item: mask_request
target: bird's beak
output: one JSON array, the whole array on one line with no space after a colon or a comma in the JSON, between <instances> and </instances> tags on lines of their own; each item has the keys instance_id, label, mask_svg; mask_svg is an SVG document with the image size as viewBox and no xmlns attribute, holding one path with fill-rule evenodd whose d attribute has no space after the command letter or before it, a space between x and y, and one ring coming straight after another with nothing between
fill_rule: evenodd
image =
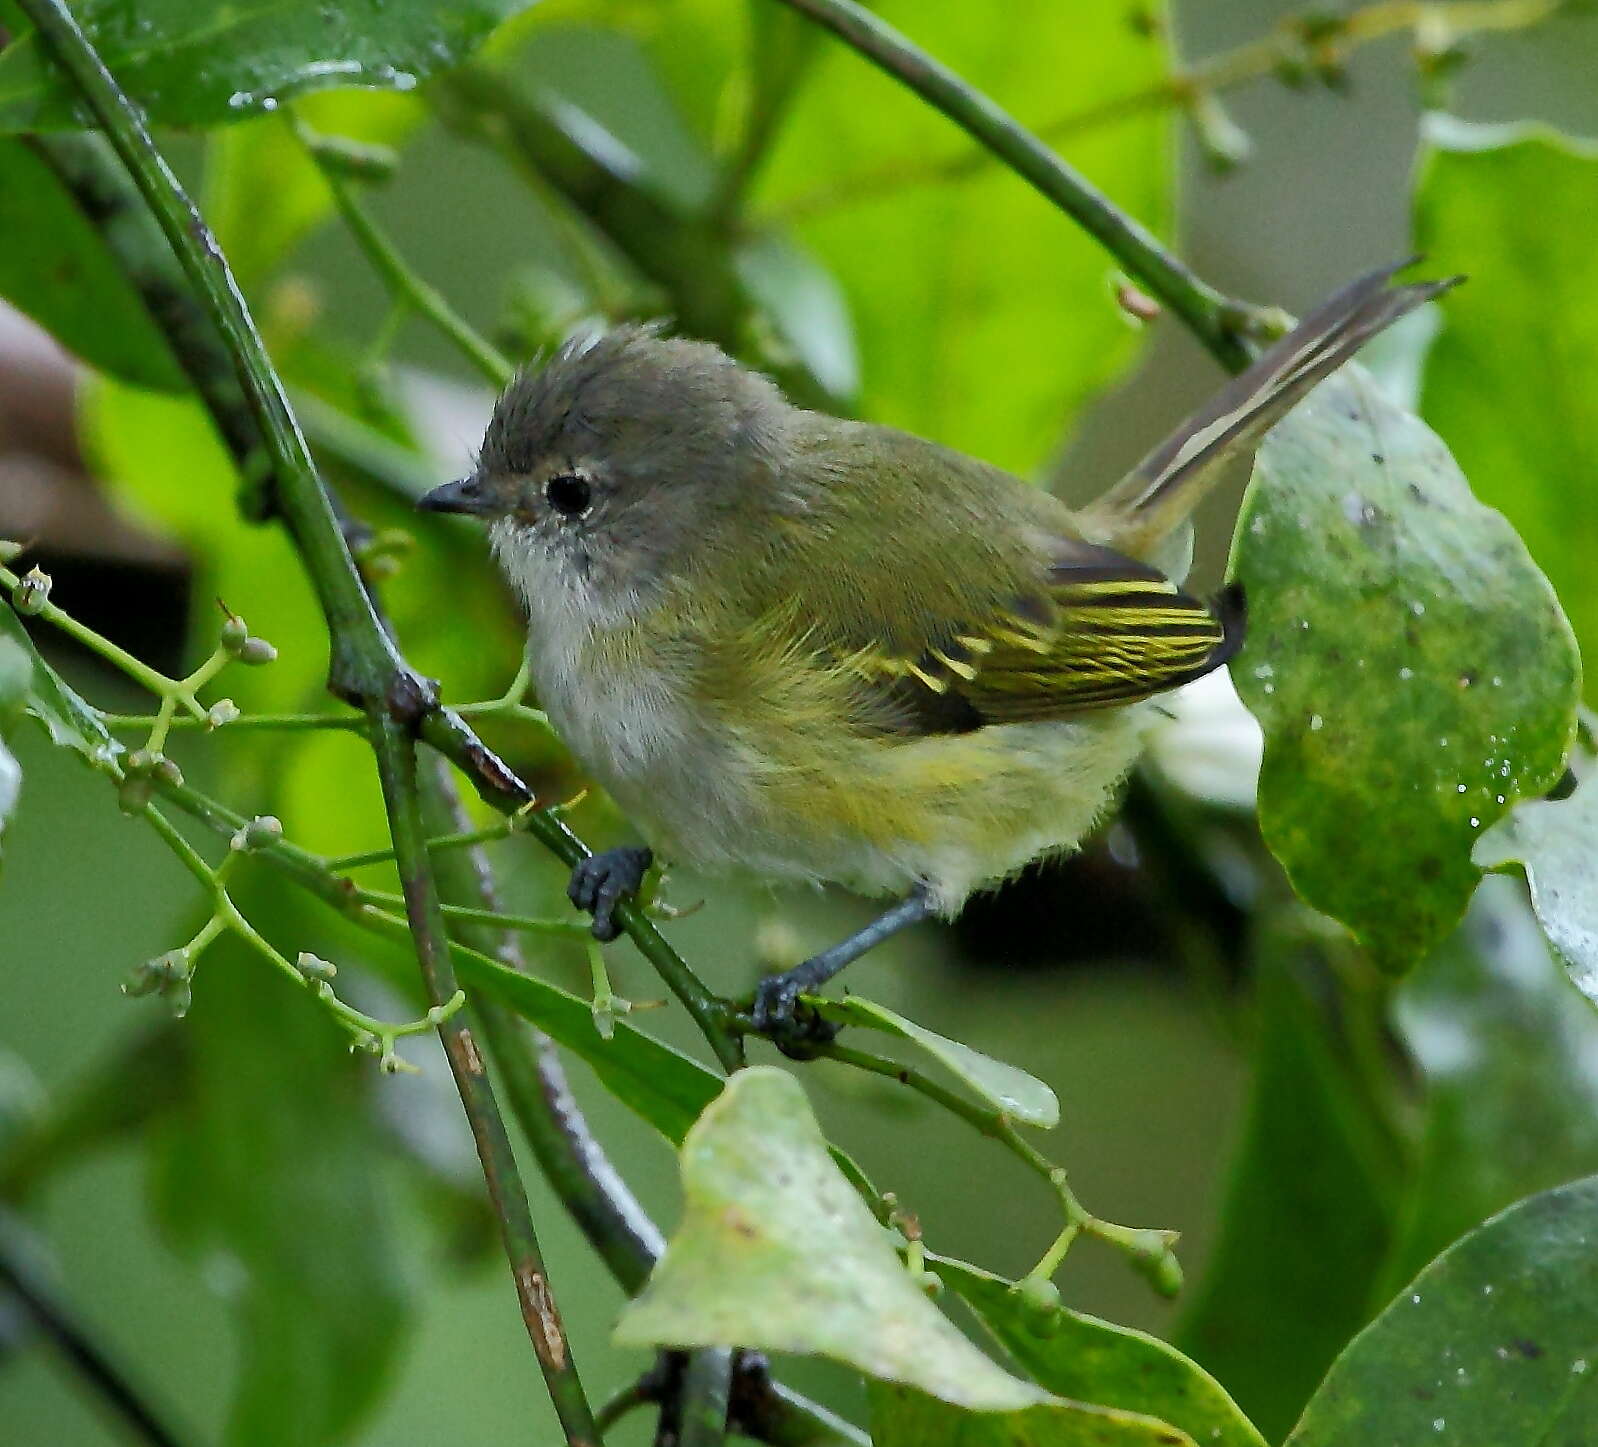
<instances>
[{"instance_id":1,"label":"bird's beak","mask_svg":"<svg viewBox=\"0 0 1598 1447\"><path fill-rule=\"evenodd\" d=\"M473 475L434 488L418 499L417 508L434 512L479 515L488 511L489 505L478 477Z\"/></svg>"}]
</instances>

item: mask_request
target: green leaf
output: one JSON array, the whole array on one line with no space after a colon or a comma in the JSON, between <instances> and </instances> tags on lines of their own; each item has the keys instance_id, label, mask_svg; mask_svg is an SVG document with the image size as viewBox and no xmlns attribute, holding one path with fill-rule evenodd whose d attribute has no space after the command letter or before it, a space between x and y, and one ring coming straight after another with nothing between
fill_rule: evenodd
<instances>
[{"instance_id":1,"label":"green leaf","mask_svg":"<svg viewBox=\"0 0 1598 1447\"><path fill-rule=\"evenodd\" d=\"M608 1091L674 1143L681 1142L691 1126L722 1088L722 1078L686 1055L619 1019L609 1040L600 1037L589 1002L538 978L503 967L483 956L456 951L455 960L458 976L466 986L484 991L587 1061Z\"/></svg>"},{"instance_id":2,"label":"green leaf","mask_svg":"<svg viewBox=\"0 0 1598 1447\"><path fill-rule=\"evenodd\" d=\"M1398 1162L1356 1080L1346 1042L1334 1035L1330 1019L1353 1014L1348 1000L1335 1015L1322 1004L1327 982L1313 947L1280 932L1268 939L1259 959L1256 1038L1249 1102L1219 1217L1223 1228L1203 1279L1174 1339L1180 1347L1216 1376L1269 1441L1276 1441L1289 1427L1338 1351L1368 1318L1373 1285L1388 1253L1398 1182Z\"/></svg>"},{"instance_id":3,"label":"green leaf","mask_svg":"<svg viewBox=\"0 0 1598 1447\"><path fill-rule=\"evenodd\" d=\"M20 140L0 137L0 245L0 294L26 313L70 352L92 366L140 386L171 391L184 389L186 382L164 340L151 321L140 298L48 165Z\"/></svg>"},{"instance_id":4,"label":"green leaf","mask_svg":"<svg viewBox=\"0 0 1598 1447\"><path fill-rule=\"evenodd\" d=\"M1598 1178L1591 1177L1523 1201L1457 1243L1423 1271L1341 1355L1288 1440L1288 1447L1369 1447L1376 1443L1447 1443L1451 1447L1549 1447L1598 1441L1598 1254L1591 1245L1598 1232Z\"/></svg>"},{"instance_id":5,"label":"green leaf","mask_svg":"<svg viewBox=\"0 0 1598 1447\"><path fill-rule=\"evenodd\" d=\"M971 156L976 148L959 129L829 35L797 91L757 193L757 206L782 218L785 205L815 197L817 204L797 217L794 230L845 290L863 362L861 407L867 417L910 429L1012 469L1035 469L1050 455L1082 404L1118 376L1136 350L1136 334L1114 305L1108 283L1114 265L1098 245L1021 180L995 163L982 162L961 179L898 183L934 161ZM1158 36L1137 34L1121 5L1061 5L1052 0L1018 0L996 24L992 8L956 0L886 0L872 8L1028 124L1044 128L1165 79L1170 61ZM1106 187L1118 204L1156 231L1168 220L1173 124L1169 113L1153 110L1113 125L1087 128L1054 141L1068 160ZM817 195L863 177L869 182L841 205Z\"/></svg>"},{"instance_id":6,"label":"green leaf","mask_svg":"<svg viewBox=\"0 0 1598 1447\"><path fill-rule=\"evenodd\" d=\"M1443 443L1417 419L1391 404L1359 366L1349 366L1323 384L1266 437L1239 519L1232 565L1251 602L1249 636L1232 669L1240 693L1265 730L1258 808L1263 835L1303 899L1348 926L1385 970L1406 970L1456 925L1481 873L1470 857L1474 839L1518 798L1542 794L1559 778L1574 729L1580 659L1554 593L1503 516L1477 503Z\"/></svg>"},{"instance_id":7,"label":"green leaf","mask_svg":"<svg viewBox=\"0 0 1598 1447\"><path fill-rule=\"evenodd\" d=\"M16 613L8 606L0 605L0 642L16 649L31 664L28 687L23 697L22 711L43 726L54 744L80 752L95 768L105 768L121 749L106 729L98 712L70 688L39 655Z\"/></svg>"},{"instance_id":8,"label":"green leaf","mask_svg":"<svg viewBox=\"0 0 1598 1447\"><path fill-rule=\"evenodd\" d=\"M1564 801L1526 801L1478 841L1473 857L1482 868L1498 869L1513 862L1523 865L1538 921L1570 971L1571 978L1588 998L1598 1003L1598 785L1589 777Z\"/></svg>"},{"instance_id":9,"label":"green leaf","mask_svg":"<svg viewBox=\"0 0 1598 1447\"><path fill-rule=\"evenodd\" d=\"M1574 142L1539 128L1473 126L1438 115L1427 124L1428 149L1419 168L1415 205L1416 243L1442 266L1468 271L1473 280L1451 297L1426 370L1422 410L1446 437L1480 497L1505 511L1563 598L1582 648L1598 654L1598 590L1592 586L1591 561L1598 553L1598 490L1587 484L1598 448L1598 395L1590 383L1598 341L1598 253L1589 243L1590 219L1598 205L1598 145Z\"/></svg>"},{"instance_id":10,"label":"green leaf","mask_svg":"<svg viewBox=\"0 0 1598 1447\"><path fill-rule=\"evenodd\" d=\"M1213 1447L1264 1447L1264 1440L1214 1378L1173 1347L1147 1334L1063 1308L1042 1333L1009 1282L964 1262L928 1254L927 1265L945 1284L959 1294L974 1310L1014 1360L1042 1386L1060 1396L1154 1415L1188 1433L1195 1441Z\"/></svg>"},{"instance_id":11,"label":"green leaf","mask_svg":"<svg viewBox=\"0 0 1598 1447\"><path fill-rule=\"evenodd\" d=\"M1061 1401L1007 1373L972 1346L929 1301L899 1260L887 1231L881 1227L834 1164L800 1086L779 1068L759 1067L736 1072L687 1136L681 1154L685 1209L683 1221L641 1295L625 1308L615 1335L621 1345L694 1347L739 1344L756 1349L822 1355L854 1367L879 1381L906 1385L966 1412L1015 1414L1039 1407L1049 1432L1038 1441L1052 1443L1186 1444L1188 1437L1147 1417Z\"/></svg>"},{"instance_id":12,"label":"green leaf","mask_svg":"<svg viewBox=\"0 0 1598 1447\"><path fill-rule=\"evenodd\" d=\"M1113 1447L1193 1447L1192 1438L1164 1424L1129 1413L1084 1407L1080 1404L1048 1403L1002 1412L968 1412L916 1389L896 1384L873 1382L870 1390L872 1447Z\"/></svg>"},{"instance_id":13,"label":"green leaf","mask_svg":"<svg viewBox=\"0 0 1598 1447\"><path fill-rule=\"evenodd\" d=\"M1546 946L1517 883L1491 878L1479 889L1463 928L1405 982L1396 1002L1396 1023L1425 1081L1425 1120L1418 1167L1407 1198L1398 1242L1385 1276L1384 1298L1450 1242L1525 1195L1598 1171L1598 1016L1574 988Z\"/></svg>"},{"instance_id":14,"label":"green leaf","mask_svg":"<svg viewBox=\"0 0 1598 1447\"><path fill-rule=\"evenodd\" d=\"M920 1026L877 1003L855 996L837 1000L818 998L807 1000L824 1018L835 1023L873 1029L912 1042L945 1067L984 1101L1017 1122L1049 1129L1059 1124L1059 1102L1052 1089L1029 1073Z\"/></svg>"},{"instance_id":15,"label":"green leaf","mask_svg":"<svg viewBox=\"0 0 1598 1447\"><path fill-rule=\"evenodd\" d=\"M74 13L118 82L156 123L208 127L274 109L294 96L317 90L352 87L409 91L430 74L460 62L503 20L525 8L531 0L458 0L444 7L419 0L347 0L336 6L305 0L86 0ZM43 58L35 34L23 34L0 55L0 131L70 128L78 124L68 87Z\"/></svg>"}]
</instances>

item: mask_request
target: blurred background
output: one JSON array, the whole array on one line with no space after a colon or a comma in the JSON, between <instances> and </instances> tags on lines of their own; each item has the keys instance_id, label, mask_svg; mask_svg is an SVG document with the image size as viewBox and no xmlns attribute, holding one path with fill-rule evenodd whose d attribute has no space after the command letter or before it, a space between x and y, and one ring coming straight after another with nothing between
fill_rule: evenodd
<instances>
[{"instance_id":1,"label":"blurred background","mask_svg":"<svg viewBox=\"0 0 1598 1447\"><path fill-rule=\"evenodd\" d=\"M77 1124L0 1173L49 1257L36 1263L118 1360L201 1441L526 1442L552 1421L474 1185L475 1165L453 1095L429 1041L406 1046L425 1073L391 1080L346 1067L323 1025L246 957L208 958L184 1023L116 990L130 967L184 939L197 917L192 882L77 761L27 728L12 740L26 780L0 871L0 1142L81 1109ZM1172 1305L1091 1241L1075 1248L1061 1278L1068 1303L1113 1320L1204 1343L1225 1362L1227 1322L1196 1323L1233 1152L1260 1120L1245 1109L1256 1046L1257 899L1282 893L1248 815L1250 725L1221 697L1199 733L1134 782L1127 818L1084 854L976 903L955 928L923 928L878 951L851 977L855 989L1048 1080L1064 1106L1053 1147L1089 1208L1121 1222L1179 1229L1190 1290ZM1120 472L1221 380L1216 366L1168 319L1138 331L1111 305L1112 266L1006 174L921 185L891 166L965 155L962 139L825 40L748 192L747 214L784 225L738 258L741 279L777 319L769 346L821 405L852 407L992 458L1080 500ZM164 137L219 230L298 396L312 398L313 439L363 517L422 535L386 588L407 649L455 700L492 697L515 672L517 622L477 538L463 528L413 524L404 492L458 474L480 436L492 394L416 319L388 333L389 302L349 234L314 204L296 216L307 164L269 116L212 137ZM242 706L316 707L322 637L283 539L234 518L227 465L186 401L87 376L28 320L0 311L0 536L28 539L64 607L142 657L172 672L197 655L218 591L285 655L235 691ZM1264 77L1225 92L1226 115L1199 128L1164 106L1060 138L1063 151L1227 293L1300 310L1361 270L1407 255L1423 89L1407 32L1357 48L1335 86ZM572 206L558 169L485 134L470 86L411 96L319 96L304 109L314 125L404 145L398 173L366 200L402 254L474 324L519 358L598 314L672 310L667 292L603 226L604 197ZM493 71L528 93L580 102L627 151L660 205L710 186L706 147L724 131L725 77L746 42L737 7L545 2L495 45ZM832 1134L917 1213L933 1246L1011 1275L1026 1270L1056 1229L1050 1196L989 1144L891 1091L818 1064L803 1075ZM1122 0L998 17L978 6L880 6L1029 124L1079 113L1157 82L1167 62ZM382 818L357 742L182 739L185 773L240 809L277 812L306 846L335 855L379 846ZM1578 18L1473 38L1447 95L1452 112L1475 121L1535 121L1598 137L1598 20ZM673 876L668 898L705 906L670 932L715 987L731 992L866 918L849 898L776 896ZM101 1444L123 1439L0 1293L0 1438L20 1444ZM528 1176L555 1283L590 1391L606 1396L644 1365L606 1342L621 1296L533 1172ZM349 972L365 1009L404 1011L407 965L267 883L254 906L286 941L372 968ZM656 1219L675 1220L676 1162L661 1141L574 1069L597 1130ZM1176 54L1193 61L1254 43L1299 8L1266 0L1178 0L1172 18ZM495 846L515 907L555 910L561 872L528 842ZM551 790L581 783L549 741L504 724L492 741ZM47 637L48 656L107 710L148 709L118 677ZM783 1378L846 1411L860 1407L845 1373L794 1362ZM1201 526L1199 579L1212 584L1224 565L1234 490ZM532 940L533 967L580 992L587 987L581 952ZM642 1002L664 993L642 959L612 951L618 990ZM590 798L572 820L591 842L625 839L625 825ZM1290 1422L1291 1403L1221 1373L1246 1406ZM687 1050L697 1043L674 1007L641 1022ZM272 1401L271 1382L320 1399L311 1416ZM1585 1035L1576 1049L1590 1087L1598 1062ZM1412 1094L1394 1108L1413 1127L1424 1102Z\"/></svg>"}]
</instances>

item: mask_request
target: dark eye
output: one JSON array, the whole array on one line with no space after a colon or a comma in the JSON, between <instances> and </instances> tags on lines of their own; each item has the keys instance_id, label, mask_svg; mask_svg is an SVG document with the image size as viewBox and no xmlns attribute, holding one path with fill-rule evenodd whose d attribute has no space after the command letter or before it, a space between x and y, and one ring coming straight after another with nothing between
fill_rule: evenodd
<instances>
[{"instance_id":1,"label":"dark eye","mask_svg":"<svg viewBox=\"0 0 1598 1447\"><path fill-rule=\"evenodd\" d=\"M560 474L550 478L545 485L546 498L551 507L569 518L579 516L587 510L592 500L592 490L588 481L577 474Z\"/></svg>"}]
</instances>

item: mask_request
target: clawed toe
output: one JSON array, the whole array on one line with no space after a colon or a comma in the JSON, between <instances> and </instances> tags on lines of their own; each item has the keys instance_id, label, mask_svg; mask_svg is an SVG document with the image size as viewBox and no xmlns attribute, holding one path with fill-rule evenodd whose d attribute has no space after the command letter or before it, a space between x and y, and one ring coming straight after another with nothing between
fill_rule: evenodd
<instances>
[{"instance_id":1,"label":"clawed toe","mask_svg":"<svg viewBox=\"0 0 1598 1447\"><path fill-rule=\"evenodd\" d=\"M568 885L568 897L575 908L593 914L592 934L599 941L608 942L620 935L620 926L613 913L622 899L637 892L652 863L652 854L647 848L623 847L602 852L579 861L573 868Z\"/></svg>"}]
</instances>

